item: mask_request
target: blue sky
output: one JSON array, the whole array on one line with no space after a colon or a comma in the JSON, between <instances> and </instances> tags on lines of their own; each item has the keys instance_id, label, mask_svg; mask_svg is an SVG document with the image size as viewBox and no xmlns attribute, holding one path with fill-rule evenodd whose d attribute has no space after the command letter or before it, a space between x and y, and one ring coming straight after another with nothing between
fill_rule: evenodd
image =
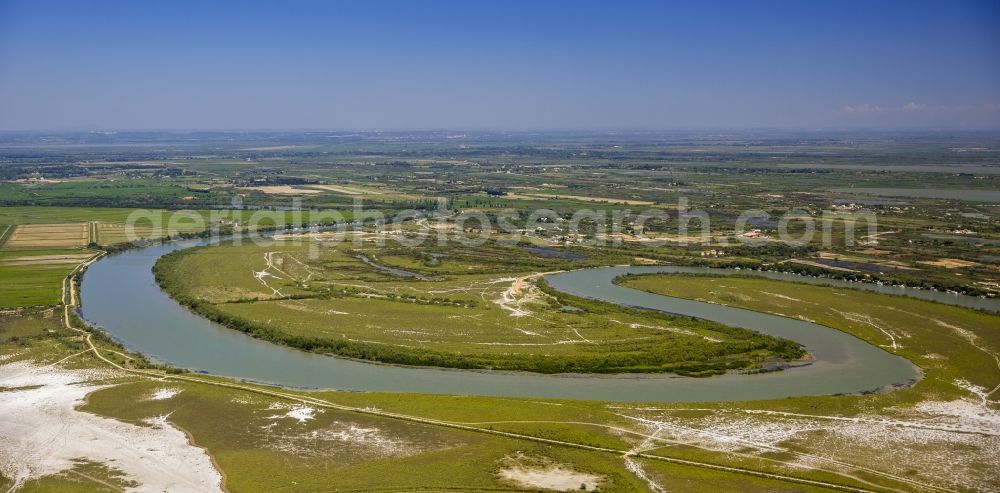
<instances>
[{"instance_id":1,"label":"blue sky","mask_svg":"<svg viewBox=\"0 0 1000 493\"><path fill-rule=\"evenodd\" d=\"M412 128L524 129L839 128L1000 128L1000 2L835 1L643 2L469 1L429 2L224 2L0 1L0 129L389 129Z\"/></svg>"}]
</instances>

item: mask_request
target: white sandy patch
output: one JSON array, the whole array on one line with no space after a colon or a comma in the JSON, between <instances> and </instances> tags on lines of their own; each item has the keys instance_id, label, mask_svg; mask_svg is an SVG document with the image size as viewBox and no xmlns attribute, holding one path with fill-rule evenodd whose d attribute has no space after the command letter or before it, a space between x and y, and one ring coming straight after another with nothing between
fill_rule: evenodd
<instances>
[{"instance_id":1,"label":"white sandy patch","mask_svg":"<svg viewBox=\"0 0 1000 493\"><path fill-rule=\"evenodd\" d=\"M231 398L229 402L236 404L245 405L250 405L257 404L257 400L248 396L239 396Z\"/></svg>"},{"instance_id":2,"label":"white sandy patch","mask_svg":"<svg viewBox=\"0 0 1000 493\"><path fill-rule=\"evenodd\" d=\"M946 423L952 427L975 432L1000 436L1000 412L996 411L990 407L989 391L964 379L957 379L952 383L976 396L977 400L964 399L949 401L925 401L915 405L915 411L932 415L935 423Z\"/></svg>"},{"instance_id":3,"label":"white sandy patch","mask_svg":"<svg viewBox=\"0 0 1000 493\"><path fill-rule=\"evenodd\" d=\"M282 293L278 289L271 286L267 283L266 278L273 278L281 281L283 278L268 271L272 269L289 277L292 277L280 269L284 262L282 258L275 258L275 254L280 254L280 252L265 252L264 257L266 267L261 271L253 271L253 276L256 280L269 289L271 289L275 296L282 296Z\"/></svg>"},{"instance_id":4,"label":"white sandy patch","mask_svg":"<svg viewBox=\"0 0 1000 493\"><path fill-rule=\"evenodd\" d=\"M148 400L165 400L170 399L174 397L179 394L183 390L174 388L160 388L153 392L148 398Z\"/></svg>"},{"instance_id":5,"label":"white sandy patch","mask_svg":"<svg viewBox=\"0 0 1000 493\"><path fill-rule=\"evenodd\" d=\"M290 418L295 420L302 424L310 420L315 419L316 409L312 407L304 405L299 405L289 406L279 403L274 403L267 409L272 410L284 409L288 411L284 414L270 416L266 419L279 419Z\"/></svg>"},{"instance_id":6,"label":"white sandy patch","mask_svg":"<svg viewBox=\"0 0 1000 493\"><path fill-rule=\"evenodd\" d=\"M763 291L760 293L773 297L781 299L790 301L801 302L802 300L782 294Z\"/></svg>"},{"instance_id":7,"label":"white sandy patch","mask_svg":"<svg viewBox=\"0 0 1000 493\"><path fill-rule=\"evenodd\" d=\"M530 315L534 313L527 309L524 305L540 302L543 298L543 294L540 289L530 281L537 279L546 275L555 273L558 271L535 273L521 277L501 278L489 281L490 283L503 282L511 282L510 287L503 291L498 298L494 300L495 304L499 305L501 309L508 311L511 317L522 317Z\"/></svg>"},{"instance_id":8,"label":"white sandy patch","mask_svg":"<svg viewBox=\"0 0 1000 493\"><path fill-rule=\"evenodd\" d=\"M721 292L717 293L713 292L709 294L714 294L724 299L738 300L744 302L751 303L758 302L757 298L748 295L740 292Z\"/></svg>"},{"instance_id":9,"label":"white sandy patch","mask_svg":"<svg viewBox=\"0 0 1000 493\"><path fill-rule=\"evenodd\" d=\"M82 459L105 464L122 472L126 479L140 483L127 491L144 492L183 491L221 491L221 476L214 468L208 455L201 449L190 444L185 433L167 423L165 417L152 419L151 426L140 426L75 410L88 394L107 386L87 383L97 379L113 376L106 372L85 371L39 366L29 362L18 362L0 366L0 387L25 389L0 392L0 473L13 480L17 488L27 480L59 473L74 468L74 460Z\"/></svg>"},{"instance_id":10,"label":"white sandy patch","mask_svg":"<svg viewBox=\"0 0 1000 493\"><path fill-rule=\"evenodd\" d=\"M385 435L381 429L369 427L361 427L351 424L334 423L330 428L311 431L310 438L359 445L378 451L381 455L390 456L407 455L407 446L403 441Z\"/></svg>"},{"instance_id":11,"label":"white sandy patch","mask_svg":"<svg viewBox=\"0 0 1000 493\"><path fill-rule=\"evenodd\" d=\"M532 467L516 465L499 471L501 478L525 487L562 491L578 491L583 483L587 490L593 490L602 480L601 476L579 472L560 465L554 465L546 467Z\"/></svg>"},{"instance_id":12,"label":"white sandy patch","mask_svg":"<svg viewBox=\"0 0 1000 493\"><path fill-rule=\"evenodd\" d=\"M969 330L949 324L939 320L933 319L929 319L941 326L952 330L961 337L967 339L969 343L979 350L992 357L996 363L997 368L1000 368L1000 354L996 353L989 349L980 345L978 335ZM1000 389L1000 385L999 385L985 392L987 397Z\"/></svg>"},{"instance_id":13,"label":"white sandy patch","mask_svg":"<svg viewBox=\"0 0 1000 493\"><path fill-rule=\"evenodd\" d=\"M365 189L354 187L338 185L308 185L308 188L312 188L350 195L378 195L383 193L377 190Z\"/></svg>"},{"instance_id":14,"label":"white sandy patch","mask_svg":"<svg viewBox=\"0 0 1000 493\"><path fill-rule=\"evenodd\" d=\"M647 474L645 470L640 463L634 460L630 457L626 456L624 459L626 469L630 471L646 484L653 493L667 493L666 489Z\"/></svg>"},{"instance_id":15,"label":"white sandy patch","mask_svg":"<svg viewBox=\"0 0 1000 493\"><path fill-rule=\"evenodd\" d=\"M879 319L870 316L865 314L840 311L832 308L830 309L848 320L868 325L881 331L890 341L890 345L893 350L897 350L900 346L897 342L897 336L901 336L890 329L883 327L884 323Z\"/></svg>"},{"instance_id":16,"label":"white sandy patch","mask_svg":"<svg viewBox=\"0 0 1000 493\"><path fill-rule=\"evenodd\" d=\"M261 186L240 188L240 190L244 190L259 191L266 194L273 195L294 195L317 194L322 193L322 191L313 189L296 187L284 185L272 185L270 186Z\"/></svg>"},{"instance_id":17,"label":"white sandy patch","mask_svg":"<svg viewBox=\"0 0 1000 493\"><path fill-rule=\"evenodd\" d=\"M532 312L522 306L525 303L537 300L537 296L532 292L533 285L526 283L530 276L525 277L502 279L506 281L512 281L511 286L501 293L500 297L493 302L498 305L504 310L508 311L511 317L523 317L531 314ZM527 284L527 289L524 288Z\"/></svg>"},{"instance_id":18,"label":"white sandy patch","mask_svg":"<svg viewBox=\"0 0 1000 493\"><path fill-rule=\"evenodd\" d=\"M1000 414L980 404L966 400L956 400L952 401L928 401L920 403L915 407L916 411L932 415L935 422L943 426L947 423L959 430L1000 436Z\"/></svg>"},{"instance_id":19,"label":"white sandy patch","mask_svg":"<svg viewBox=\"0 0 1000 493\"><path fill-rule=\"evenodd\" d=\"M957 401L927 401L910 408L888 408L877 413L854 417L814 415L780 411L750 410L696 409L709 414L691 417L663 408L631 409L643 416L620 414L641 425L641 429L669 443L683 443L714 451L753 456L769 452L795 453L795 457L787 464L796 467L816 467L847 472L861 470L942 486L979 490L996 478L990 471L1000 470L1000 415L983 404L971 398ZM921 474L913 475L911 470L918 470Z\"/></svg>"},{"instance_id":20,"label":"white sandy patch","mask_svg":"<svg viewBox=\"0 0 1000 493\"><path fill-rule=\"evenodd\" d=\"M402 329L385 329L384 332L389 333L407 335L433 335L429 332L412 330Z\"/></svg>"},{"instance_id":21,"label":"white sandy patch","mask_svg":"<svg viewBox=\"0 0 1000 493\"><path fill-rule=\"evenodd\" d=\"M267 437L266 446L272 449L302 457L335 455L349 451L355 451L366 456L384 458L408 456L421 452L424 448L398 437L391 436L380 428L349 423L334 421L328 427L299 433L275 433ZM277 423L261 428L272 433Z\"/></svg>"}]
</instances>

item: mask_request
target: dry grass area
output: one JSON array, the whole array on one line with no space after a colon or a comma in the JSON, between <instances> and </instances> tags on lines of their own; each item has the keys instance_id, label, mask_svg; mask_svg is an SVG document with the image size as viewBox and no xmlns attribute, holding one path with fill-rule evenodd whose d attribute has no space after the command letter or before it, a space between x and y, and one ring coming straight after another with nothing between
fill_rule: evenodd
<instances>
[{"instance_id":1,"label":"dry grass area","mask_svg":"<svg viewBox=\"0 0 1000 493\"><path fill-rule=\"evenodd\" d=\"M337 185L308 185L309 188L323 190L348 195L379 195L383 193L377 190L365 189L357 187L353 187Z\"/></svg>"},{"instance_id":2,"label":"dry grass area","mask_svg":"<svg viewBox=\"0 0 1000 493\"><path fill-rule=\"evenodd\" d=\"M272 186L261 186L240 188L243 191L258 191L270 195L302 195L319 194L323 191L314 189L302 188L285 185L276 185Z\"/></svg>"},{"instance_id":3,"label":"dry grass area","mask_svg":"<svg viewBox=\"0 0 1000 493\"><path fill-rule=\"evenodd\" d=\"M103 246L128 242L129 240L129 235L125 225L112 223L98 223L96 227L97 235L97 243ZM133 230L135 235L139 238L148 238L152 237L152 228L146 227L134 227Z\"/></svg>"},{"instance_id":4,"label":"dry grass area","mask_svg":"<svg viewBox=\"0 0 1000 493\"><path fill-rule=\"evenodd\" d=\"M301 186L306 189L311 189L311 193L318 191L328 192L353 197L363 197L375 200L422 200L426 198L422 196L413 194L405 193L395 190L374 186L358 185L320 184L312 184Z\"/></svg>"},{"instance_id":5,"label":"dry grass area","mask_svg":"<svg viewBox=\"0 0 1000 493\"><path fill-rule=\"evenodd\" d=\"M536 490L569 491L593 491L603 482L603 478L598 475L577 471L566 465L558 464L547 458L530 457L519 454L514 456L505 457L501 462L504 466L498 474L503 481L525 488Z\"/></svg>"},{"instance_id":6,"label":"dry grass area","mask_svg":"<svg viewBox=\"0 0 1000 493\"><path fill-rule=\"evenodd\" d=\"M534 193L523 193L507 194L506 198L512 199L533 200L574 200L588 202L595 202L632 205L645 205L650 206L656 203L652 201L601 197L595 197L575 195L561 195Z\"/></svg>"},{"instance_id":7,"label":"dry grass area","mask_svg":"<svg viewBox=\"0 0 1000 493\"><path fill-rule=\"evenodd\" d=\"M868 264L904 270L919 270L904 262L883 258L872 258L833 252L818 252L817 257L821 259L846 261L858 264ZM890 253L886 251L874 249L867 249L857 253L870 252L877 252ZM880 253L874 253L877 255Z\"/></svg>"},{"instance_id":8,"label":"dry grass area","mask_svg":"<svg viewBox=\"0 0 1000 493\"><path fill-rule=\"evenodd\" d=\"M917 263L950 269L972 267L981 265L979 263L965 260L948 258L941 258L931 261L920 261Z\"/></svg>"},{"instance_id":9,"label":"dry grass area","mask_svg":"<svg viewBox=\"0 0 1000 493\"><path fill-rule=\"evenodd\" d=\"M64 223L62 224L34 224L17 226L6 242L4 249L57 248L66 248L85 247L89 241L89 223Z\"/></svg>"},{"instance_id":10,"label":"dry grass area","mask_svg":"<svg viewBox=\"0 0 1000 493\"><path fill-rule=\"evenodd\" d=\"M660 263L660 261L656 259L649 258L643 257L634 257L633 260L636 264L647 265L656 265Z\"/></svg>"},{"instance_id":11,"label":"dry grass area","mask_svg":"<svg viewBox=\"0 0 1000 493\"><path fill-rule=\"evenodd\" d=\"M175 235L181 233L196 233L202 231L204 228L198 225L176 225L172 229L168 229L166 225L162 228L154 228L147 226L134 226L130 229L127 225L118 223L96 223L96 236L95 240L99 245L104 246L131 242L137 240L154 239L161 238L168 235Z\"/></svg>"},{"instance_id":12,"label":"dry grass area","mask_svg":"<svg viewBox=\"0 0 1000 493\"><path fill-rule=\"evenodd\" d=\"M621 241L629 243L656 243L690 245L726 245L729 237L727 234L695 235L663 234L657 234L635 235L624 233L614 233L610 234L598 234L594 237L608 241Z\"/></svg>"},{"instance_id":13,"label":"dry grass area","mask_svg":"<svg viewBox=\"0 0 1000 493\"><path fill-rule=\"evenodd\" d=\"M96 228L97 234L96 242L103 246L124 243L139 239L149 239L162 236L162 234L154 234L153 228L149 227L138 226L132 227L131 233L124 224L106 223L99 223Z\"/></svg>"},{"instance_id":14,"label":"dry grass area","mask_svg":"<svg viewBox=\"0 0 1000 493\"><path fill-rule=\"evenodd\" d=\"M843 272L857 272L856 270L840 267L832 266L811 261L803 259L791 259L786 262L792 263L825 269L834 271Z\"/></svg>"},{"instance_id":15,"label":"dry grass area","mask_svg":"<svg viewBox=\"0 0 1000 493\"><path fill-rule=\"evenodd\" d=\"M83 253L79 254L49 255L33 255L8 258L0 260L0 265L7 266L51 265L76 265L90 258L94 254L90 253Z\"/></svg>"},{"instance_id":16,"label":"dry grass area","mask_svg":"<svg viewBox=\"0 0 1000 493\"><path fill-rule=\"evenodd\" d=\"M889 250L884 250L880 249L868 248L869 249L858 250L857 253L864 255L887 255L893 253Z\"/></svg>"}]
</instances>

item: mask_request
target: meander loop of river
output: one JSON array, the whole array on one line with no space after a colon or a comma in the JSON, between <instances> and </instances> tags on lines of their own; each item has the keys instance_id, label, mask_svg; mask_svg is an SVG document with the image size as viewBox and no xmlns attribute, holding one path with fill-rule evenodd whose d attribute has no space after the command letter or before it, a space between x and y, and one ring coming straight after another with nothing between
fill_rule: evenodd
<instances>
[{"instance_id":1,"label":"meander loop of river","mask_svg":"<svg viewBox=\"0 0 1000 493\"><path fill-rule=\"evenodd\" d=\"M921 376L919 370L908 361L843 332L804 321L718 305L663 296L615 285L613 279L626 273L697 272L726 275L734 272L716 269L673 267L609 267L585 269L546 276L552 288L575 295L715 321L797 341L816 357L813 364L765 374L730 374L705 378L679 377L667 374L643 375L547 375L512 372L470 371L381 365L304 352L259 340L211 322L182 307L158 288L151 270L158 258L170 251L205 244L195 240L157 245L105 257L88 267L81 284L82 318L106 331L126 347L161 362L206 373L289 387L345 390L578 399L643 402L735 401L860 392L913 382Z\"/></svg>"}]
</instances>

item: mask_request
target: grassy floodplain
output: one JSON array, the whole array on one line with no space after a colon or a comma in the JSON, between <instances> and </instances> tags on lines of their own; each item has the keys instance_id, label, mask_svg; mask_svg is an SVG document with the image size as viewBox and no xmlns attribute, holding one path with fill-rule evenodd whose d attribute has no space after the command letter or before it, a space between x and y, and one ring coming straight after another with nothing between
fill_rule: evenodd
<instances>
[{"instance_id":1,"label":"grassy floodplain","mask_svg":"<svg viewBox=\"0 0 1000 493\"><path fill-rule=\"evenodd\" d=\"M626 286L665 295L716 303L785 316L791 315L841 330L910 360L925 370L925 376L914 389L887 394L886 399L906 399L937 395L956 397L968 396L972 389L985 394L1000 386L1000 316L990 313L897 296L740 276L643 275L626 277L621 283Z\"/></svg>"}]
</instances>

